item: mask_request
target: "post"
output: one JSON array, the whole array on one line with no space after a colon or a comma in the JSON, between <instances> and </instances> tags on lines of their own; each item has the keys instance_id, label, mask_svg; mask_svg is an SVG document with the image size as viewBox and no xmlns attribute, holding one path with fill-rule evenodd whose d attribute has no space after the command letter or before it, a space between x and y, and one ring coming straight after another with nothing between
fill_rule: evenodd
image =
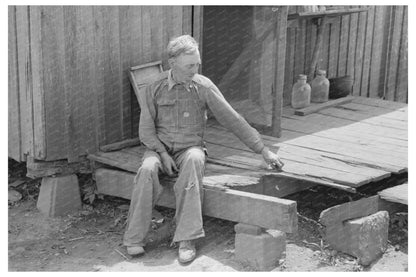
<instances>
[{"instance_id":1,"label":"post","mask_svg":"<svg viewBox=\"0 0 416 277\"><path fill-rule=\"evenodd\" d=\"M203 53L202 54L203 48L203 6L192 6L192 17L193 15L192 22L192 27L191 25L192 31L192 35L198 43L199 45L199 49L201 57L202 57ZM200 74L202 71L202 65L200 65L199 72Z\"/></svg>"},{"instance_id":2,"label":"post","mask_svg":"<svg viewBox=\"0 0 416 277\"><path fill-rule=\"evenodd\" d=\"M272 136L277 137L281 137L281 123L283 100L284 79L285 67L286 45L287 21L288 10L288 6L279 6L277 9L276 23L275 30L275 37L276 41L275 43L274 60L275 58L274 67L274 74L275 78L272 87L273 100L272 121Z\"/></svg>"}]
</instances>

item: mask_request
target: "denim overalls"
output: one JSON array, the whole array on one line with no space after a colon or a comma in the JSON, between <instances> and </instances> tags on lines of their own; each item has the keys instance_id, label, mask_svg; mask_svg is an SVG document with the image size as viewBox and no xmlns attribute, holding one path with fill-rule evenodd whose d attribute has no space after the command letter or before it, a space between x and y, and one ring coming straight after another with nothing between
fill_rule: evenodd
<instances>
[{"instance_id":1,"label":"denim overalls","mask_svg":"<svg viewBox=\"0 0 416 277\"><path fill-rule=\"evenodd\" d=\"M191 240L204 236L202 216L202 202L203 198L202 181L204 173L206 157L206 151L203 141L203 137L206 121L206 105L198 95L198 84L194 84L187 88L182 84L176 84L169 90L167 84L155 93L154 101L156 110L155 125L157 135L175 162L180 172L173 188L175 193L176 203L176 212L175 216L176 228L173 241ZM158 153L148 149L144 155L142 164L134 180L134 184L129 212L129 218L123 242L125 246L145 246L144 240L151 224L152 210L158 199L163 189L159 181L159 168L161 168L161 160Z\"/></svg>"}]
</instances>

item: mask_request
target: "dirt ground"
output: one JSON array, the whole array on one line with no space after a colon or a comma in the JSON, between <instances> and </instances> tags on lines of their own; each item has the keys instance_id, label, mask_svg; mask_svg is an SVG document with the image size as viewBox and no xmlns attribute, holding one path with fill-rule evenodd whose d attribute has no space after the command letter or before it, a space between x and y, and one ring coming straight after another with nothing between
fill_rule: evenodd
<instances>
[{"instance_id":1,"label":"dirt ground","mask_svg":"<svg viewBox=\"0 0 416 277\"><path fill-rule=\"evenodd\" d=\"M24 177L24 169L19 165L14 165L9 173L8 248L8 271L255 271L250 266L237 261L234 256L234 222L204 217L206 237L197 241L198 256L194 262L186 266L180 265L177 260L177 246L171 244L173 229L172 219L174 211L170 209L157 207L158 214L153 225L145 255L138 258L130 257L122 245L122 236L124 231L129 201L123 199L111 197L96 198L93 203L89 204L92 194L86 194L89 188L83 188L82 183L92 184L85 176L80 178L80 186L84 201L83 208L79 211L63 217L48 218L39 213L36 207L36 202L41 180L32 180ZM286 252L279 264L273 271L295 272L300 271L408 271L407 212L394 214L390 221L388 249L382 257L369 266L362 267L355 258L333 250L322 241L323 228L316 222L317 208L310 204L317 202L303 200L321 192L317 188L291 196L298 201L299 223L299 232L295 235L287 235ZM330 195L333 191L324 191Z\"/></svg>"}]
</instances>

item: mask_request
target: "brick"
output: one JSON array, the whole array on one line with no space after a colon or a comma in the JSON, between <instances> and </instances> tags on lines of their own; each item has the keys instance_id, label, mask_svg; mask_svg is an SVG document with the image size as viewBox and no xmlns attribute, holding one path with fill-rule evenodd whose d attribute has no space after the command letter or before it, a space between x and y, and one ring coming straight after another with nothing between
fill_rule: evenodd
<instances>
[{"instance_id":1,"label":"brick","mask_svg":"<svg viewBox=\"0 0 416 277\"><path fill-rule=\"evenodd\" d=\"M265 271L270 270L278 266L279 260L286 248L286 233L274 230L261 233L262 234L257 235L242 233L237 233L235 240L235 255L236 259L251 266L260 271Z\"/></svg>"},{"instance_id":2,"label":"brick","mask_svg":"<svg viewBox=\"0 0 416 277\"><path fill-rule=\"evenodd\" d=\"M389 215L387 211L380 211L368 216L349 220L344 223L339 223L332 225L326 227L326 241L335 249L351 255L357 257L362 265L369 265L373 261L379 257L385 252L387 245L389 221Z\"/></svg>"},{"instance_id":3,"label":"brick","mask_svg":"<svg viewBox=\"0 0 416 277\"><path fill-rule=\"evenodd\" d=\"M237 234L242 233L254 235L259 235L264 232L264 229L258 226L251 225L242 223L239 223L234 226L235 231Z\"/></svg>"},{"instance_id":4,"label":"brick","mask_svg":"<svg viewBox=\"0 0 416 277\"><path fill-rule=\"evenodd\" d=\"M81 201L79 189L77 176L74 174L70 175L55 177L44 177L41 184L40 191L37 203L37 207L40 212L45 215L51 217L65 215L78 209L81 208Z\"/></svg>"}]
</instances>

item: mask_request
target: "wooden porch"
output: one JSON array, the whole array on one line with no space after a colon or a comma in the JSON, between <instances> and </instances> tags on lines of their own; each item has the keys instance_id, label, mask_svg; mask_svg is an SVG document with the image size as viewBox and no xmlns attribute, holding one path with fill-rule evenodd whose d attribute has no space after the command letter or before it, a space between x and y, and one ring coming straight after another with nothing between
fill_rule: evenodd
<instances>
[{"instance_id":1,"label":"wooden porch","mask_svg":"<svg viewBox=\"0 0 416 277\"><path fill-rule=\"evenodd\" d=\"M277 138L263 135L264 143L275 151L279 148L279 153L285 164L282 172L278 172L267 170L260 155L252 152L231 133L213 121L208 124L206 139L209 155L204 183L206 194L204 214L268 228L274 228L290 233L296 231L296 205L281 198L292 193L317 185L324 185L352 192L358 187L408 170L407 153L408 142L407 129L407 104L353 96L351 102L334 107L329 107L304 116L295 115L293 109L285 107L282 122L282 138ZM145 149L143 146L133 146L114 151L102 151L89 155L89 159L95 162L98 167L108 167L96 169L96 179L99 192L129 199L134 175L141 164L141 157ZM172 191L168 189L158 204L169 207L174 207L174 199ZM259 209L266 211L270 207L270 216L259 217ZM173 179L161 177L162 183L173 182ZM250 209L250 205L258 205L256 209Z\"/></svg>"},{"instance_id":2,"label":"wooden porch","mask_svg":"<svg viewBox=\"0 0 416 277\"><path fill-rule=\"evenodd\" d=\"M362 97L346 97L342 99L332 100L323 104L314 104L302 110L294 110L289 106L284 107L282 115L282 136L278 138L263 136L265 141L271 148L280 147L279 153L286 165L284 171L294 176L308 177L319 183L351 191L365 184L388 177L392 174L407 172L408 164L407 160L408 146L408 108L406 104ZM251 112L246 112L249 121L257 126L262 126L260 119L263 118L270 122L271 115L264 114L259 117L259 110L254 108ZM235 141L229 142L227 146L234 145L234 148L248 150L239 142ZM214 141L208 137L208 141Z\"/></svg>"}]
</instances>

